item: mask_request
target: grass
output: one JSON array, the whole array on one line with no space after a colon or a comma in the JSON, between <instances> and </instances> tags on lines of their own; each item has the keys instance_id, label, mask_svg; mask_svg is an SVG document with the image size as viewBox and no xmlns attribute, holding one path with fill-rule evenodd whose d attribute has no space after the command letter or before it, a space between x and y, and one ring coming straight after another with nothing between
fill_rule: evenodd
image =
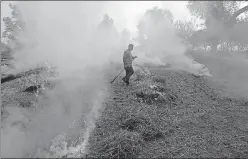
<instances>
[{"instance_id":1,"label":"grass","mask_svg":"<svg viewBox=\"0 0 248 159\"><path fill-rule=\"evenodd\" d=\"M242 100L224 95L219 93L218 89L212 87L210 79L203 77L196 77L185 72L177 71L173 71L166 69L150 69L152 76L143 80L134 81L131 87L124 88L118 81L114 84L112 98L106 101L106 107L97 123L94 131L90 138L89 151L88 157L105 157L109 158L126 157L152 158L159 157L215 157L247 157L248 153L248 118L246 114L248 113L248 101Z\"/></svg>"},{"instance_id":2,"label":"grass","mask_svg":"<svg viewBox=\"0 0 248 159\"><path fill-rule=\"evenodd\" d=\"M45 90L51 89L54 87L54 83L51 82L46 78L52 75L46 68L42 67L38 67L19 74L12 76L15 78L9 78L9 81L6 80L4 83L1 83L1 103L2 101L1 114L2 114L1 119L3 120L7 118L9 113L5 110L12 106L17 106L22 108L26 108L30 110L35 108L34 104L39 100L38 96L42 95L47 91ZM26 91L30 89L30 88L38 86L40 88L38 89L34 89L31 91ZM4 76L2 79L6 79Z\"/></svg>"},{"instance_id":3,"label":"grass","mask_svg":"<svg viewBox=\"0 0 248 159\"><path fill-rule=\"evenodd\" d=\"M198 77L188 73L165 68L136 69L136 74L130 87L126 87L122 82L120 76L111 87L111 93L104 103L104 109L101 116L96 123L96 127L89 139L88 152L88 157L120 158L146 158L169 157L177 158L181 157L186 158L201 157L218 158L226 157L233 158L235 157L242 158L248 157L248 100L245 99L228 92L227 86L235 85L235 82L240 85L245 83L235 81L235 79L231 79L228 83L216 84L217 77L223 81L223 79L230 79L231 75L221 74L217 72L225 72L227 66L232 68L240 79L244 72L238 73L239 68L244 71L244 69L238 61L231 65L231 60L226 64L224 60L220 68L218 60L211 57L201 58L201 57L196 58L212 70L213 78L203 77ZM33 102L37 99L34 93L25 92L26 89L36 85L41 85L46 89L52 88L52 84L44 78L44 71L35 68L33 71L28 71L19 78L6 82L1 85L2 99L3 108L9 104L14 103L22 107L31 107ZM114 77L113 67L106 77ZM2 119L7 116L2 109ZM239 63L240 65L235 65L235 63ZM119 65L116 69L120 69Z\"/></svg>"},{"instance_id":4,"label":"grass","mask_svg":"<svg viewBox=\"0 0 248 159\"><path fill-rule=\"evenodd\" d=\"M248 87L247 82L248 76L247 72L248 66L248 59L244 58L239 52L231 52L227 53L219 52L210 52L202 53L196 52L192 54L195 60L203 64L210 70L214 80L220 84L225 86L233 91L233 95L238 96L242 96L248 98ZM228 92L227 88L225 91Z\"/></svg>"}]
</instances>

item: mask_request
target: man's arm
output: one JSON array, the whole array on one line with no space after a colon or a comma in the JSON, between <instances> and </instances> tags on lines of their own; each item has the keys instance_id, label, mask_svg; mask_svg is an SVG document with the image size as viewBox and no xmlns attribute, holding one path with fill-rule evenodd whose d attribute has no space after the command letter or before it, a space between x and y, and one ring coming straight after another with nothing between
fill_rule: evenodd
<instances>
[{"instance_id":1,"label":"man's arm","mask_svg":"<svg viewBox=\"0 0 248 159\"><path fill-rule=\"evenodd\" d=\"M136 57L137 59L137 56L132 56L133 61Z\"/></svg>"}]
</instances>

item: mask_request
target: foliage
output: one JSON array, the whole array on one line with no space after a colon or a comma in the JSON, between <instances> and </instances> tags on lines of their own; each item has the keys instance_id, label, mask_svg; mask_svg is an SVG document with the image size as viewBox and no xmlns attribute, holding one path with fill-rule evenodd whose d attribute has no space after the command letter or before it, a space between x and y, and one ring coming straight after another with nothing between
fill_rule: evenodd
<instances>
[{"instance_id":1,"label":"foliage","mask_svg":"<svg viewBox=\"0 0 248 159\"><path fill-rule=\"evenodd\" d=\"M240 2L238 1L189 1L187 7L192 15L198 17L202 19L206 19L211 16L212 16L217 19L224 19L229 17L235 12L239 9Z\"/></svg>"},{"instance_id":2,"label":"foliage","mask_svg":"<svg viewBox=\"0 0 248 159\"><path fill-rule=\"evenodd\" d=\"M110 30L113 26L114 22L112 18L110 18L106 13L103 18L103 19L98 26L98 29L103 30Z\"/></svg>"},{"instance_id":3,"label":"foliage","mask_svg":"<svg viewBox=\"0 0 248 159\"><path fill-rule=\"evenodd\" d=\"M140 42L145 39L145 35L147 38L151 36L150 32L152 31L150 30L154 30L154 27L161 27L158 29L165 29L170 25L173 23L173 19L174 19L171 12L167 10L164 10L160 8L156 7L153 8L148 10L147 10L144 15L143 18L139 23L137 27L139 31L139 35L141 39L140 39L141 41Z\"/></svg>"},{"instance_id":4,"label":"foliage","mask_svg":"<svg viewBox=\"0 0 248 159\"><path fill-rule=\"evenodd\" d=\"M161 8L155 7L151 9L146 11L147 12L143 15L148 18L149 18L150 21L155 23L164 22L173 23L173 20L174 18L172 14L169 10L165 10Z\"/></svg>"},{"instance_id":5,"label":"foliage","mask_svg":"<svg viewBox=\"0 0 248 159\"><path fill-rule=\"evenodd\" d=\"M11 13L11 17L5 17L3 18L3 22L5 26L5 29L2 35L3 38L7 40L8 44L11 42L13 42L17 43L17 34L20 32L24 31L25 26L25 22L22 20L22 16L20 12L20 10L17 5L14 5L10 3L9 6L12 11Z\"/></svg>"},{"instance_id":6,"label":"foliage","mask_svg":"<svg viewBox=\"0 0 248 159\"><path fill-rule=\"evenodd\" d=\"M119 40L119 35L117 30L114 25L114 20L106 14L103 17L102 21L98 24L97 29L97 38L95 38L96 42L93 44L96 45L96 43L101 51L102 51L103 48L109 49L111 50L118 45ZM96 47L95 45L94 47Z\"/></svg>"},{"instance_id":7,"label":"foliage","mask_svg":"<svg viewBox=\"0 0 248 159\"><path fill-rule=\"evenodd\" d=\"M177 35L182 38L186 41L187 41L189 37L193 34L194 30L194 26L192 22L190 21L176 21L174 24L175 28L177 31Z\"/></svg>"},{"instance_id":8,"label":"foliage","mask_svg":"<svg viewBox=\"0 0 248 159\"><path fill-rule=\"evenodd\" d=\"M137 26L138 30L138 36L135 40L142 46L142 48L149 52L149 50L150 49L146 48L152 45L151 43L155 44L156 45L160 43L157 41L167 40L167 37L170 32L169 30L173 28L173 22L174 18L171 12L167 10L162 9L162 8L155 7L146 11L143 17L139 22Z\"/></svg>"},{"instance_id":9,"label":"foliage","mask_svg":"<svg viewBox=\"0 0 248 159\"><path fill-rule=\"evenodd\" d=\"M196 17L205 20L205 24L206 28L200 31L195 32L191 38L190 36L190 42L196 46L200 44L206 44L206 43L210 45L212 49L217 50L217 45L222 43L243 44L247 43L245 36L246 34L246 29L240 30L235 29L238 28L245 28L246 24L246 18L241 18L238 16L248 10L248 6L242 8L241 4L242 5L246 4L245 2L237 1L189 1L187 6L191 14ZM242 20L242 24L240 23Z\"/></svg>"}]
</instances>

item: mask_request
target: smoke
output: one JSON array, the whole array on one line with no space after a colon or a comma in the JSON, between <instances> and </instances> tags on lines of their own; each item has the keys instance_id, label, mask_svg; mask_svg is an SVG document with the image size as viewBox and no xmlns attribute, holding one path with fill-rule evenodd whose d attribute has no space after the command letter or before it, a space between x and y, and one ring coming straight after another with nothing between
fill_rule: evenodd
<instances>
[{"instance_id":1,"label":"smoke","mask_svg":"<svg viewBox=\"0 0 248 159\"><path fill-rule=\"evenodd\" d=\"M102 107L99 103L97 109L93 107L94 103L103 101L96 95L104 89L104 95L108 94L106 80L104 74L106 73L108 64L108 54L114 46L108 38L104 38L108 46L102 45L99 39L103 39L104 34L97 34L96 26L99 22L99 14L104 6L104 2L18 2L18 6L21 12L21 16L25 23L25 29L23 33L19 34L18 38L24 46L23 50L18 50L14 53L15 65L19 71L34 67L38 64L48 62L54 66L58 72L58 81L55 88L51 91L47 93L47 98L41 98L37 105L37 112L24 123L26 129L21 129L15 126L2 127L1 144L2 157L27 157L29 153L34 153L38 148L49 149L52 139L59 134L64 132L75 137L79 135L81 126L73 129L69 128L73 121L80 118L85 114L93 111L96 116L94 118L98 117L97 111ZM14 119L16 121L22 119ZM23 112L18 113L23 115ZM8 122L13 124L13 121Z\"/></svg>"},{"instance_id":2,"label":"smoke","mask_svg":"<svg viewBox=\"0 0 248 159\"><path fill-rule=\"evenodd\" d=\"M186 55L187 50L188 52L188 47L185 43L184 40L177 36L177 33L173 24L170 20L164 20L159 17L161 12L158 8L157 10L150 11L150 15L146 13L141 20L140 26L140 31L144 33L145 42L142 42L140 46L144 51L138 51L137 54L139 58L136 61L137 64L142 64L148 62L159 65L164 64L164 65L168 64L174 69L178 69L187 71L193 73L198 74L202 74L200 73L204 67L203 65L195 62L194 59ZM205 75L210 75L206 69Z\"/></svg>"},{"instance_id":3,"label":"smoke","mask_svg":"<svg viewBox=\"0 0 248 159\"><path fill-rule=\"evenodd\" d=\"M97 25L100 21L99 17L102 13L106 4L103 2L64 2L18 2L22 18L25 22L25 28L24 32L19 34L18 38L24 46L23 50L18 50L14 53L15 65L18 71L21 71L33 67L46 61L55 66L59 73L57 85L53 90L47 93L47 98L40 99L37 105L39 111L28 119L24 121L25 129L12 126L1 128L1 145L2 157L27 157L29 153L34 153L38 148L48 149L54 137L61 133L65 132L70 136L78 136L80 132L81 126L70 130L69 125L77 119L84 118L84 114L89 114L88 120L94 124L95 119L99 116L98 112L101 107L101 103L103 99L107 94L106 74L108 74L109 60L116 51L124 53L117 49L120 46L118 42L119 36L113 31L102 30L100 34ZM145 59L157 58L157 62L170 63L176 68L185 68L185 66L192 66L192 60L185 55L185 47L175 33L173 26L168 24L154 25L147 26L149 41L145 53L140 52L140 57L138 51L134 50L134 54L137 52L140 62ZM87 139L93 128L89 127L84 135L86 137L85 142L87 144ZM105 95L99 98L98 93ZM24 111L18 113L23 115ZM16 121L23 119L14 119ZM13 123L12 120L7 122Z\"/></svg>"}]
</instances>

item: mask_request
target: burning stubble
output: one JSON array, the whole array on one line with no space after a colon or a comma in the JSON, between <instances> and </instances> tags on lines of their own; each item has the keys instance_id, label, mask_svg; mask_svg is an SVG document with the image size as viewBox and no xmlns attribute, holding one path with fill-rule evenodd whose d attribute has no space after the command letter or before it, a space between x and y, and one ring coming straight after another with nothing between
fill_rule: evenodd
<instances>
[{"instance_id":1,"label":"burning stubble","mask_svg":"<svg viewBox=\"0 0 248 159\"><path fill-rule=\"evenodd\" d=\"M108 91L102 92L102 88L107 88L107 83L104 75L108 73L108 69L105 69L112 55L120 45L117 41L119 40L118 35L111 38L107 37L108 33L98 34L96 25L99 24L99 15L104 7L104 2L19 2L18 5L20 9L22 18L25 22L25 31L21 34L19 34L19 38L24 45L24 49L16 51L14 55L16 68L20 71L24 69L31 68L46 61L54 65L59 73L58 80L59 81L54 89L47 93L48 98L40 100L37 105L44 105L43 109L35 114L31 121L27 121L27 128L23 131L17 127L6 127L1 130L1 148L3 157L27 157L27 154L34 152L39 148L48 149L52 139L61 133L65 132L75 136L79 135L81 128L70 129L69 126L75 120L79 118L85 113L89 112L88 122L94 124L95 120L99 115L99 111L102 102ZM185 50L185 46L180 43L180 39L175 34L172 26L167 25L167 30L161 35L161 28L153 28L150 26L146 29L150 30L150 41L149 46L145 54L141 52L137 62L141 62L152 57L160 59L162 61L154 61L157 63L168 60L173 63L175 68L184 68L184 65L192 65L191 61L185 62L187 58L184 54ZM84 135L84 144L87 144L87 140L94 127L88 126ZM121 62L121 58L117 61Z\"/></svg>"},{"instance_id":2,"label":"burning stubble","mask_svg":"<svg viewBox=\"0 0 248 159\"><path fill-rule=\"evenodd\" d=\"M103 56L104 52L108 52L107 47L102 46L98 40L99 36L94 36L96 31L96 27L92 27L97 21L101 5L91 2L55 2L21 2L17 4L20 9L23 20L25 21L26 29L22 34L19 34L19 38L24 45L24 49L16 51L14 55L16 67L21 71L35 66L46 61L54 65L59 73L58 80L59 81L54 89L47 93L48 98L39 100L37 107L44 105L42 111L36 112L31 121L26 122L27 126L25 130L21 130L17 127L9 126L1 130L2 134L1 147L3 157L26 157L30 153L34 153L38 148L49 149L52 139L59 134L65 132L73 135L78 136L81 128L70 129L69 127L76 119L81 117L85 112L91 112L96 115L94 118L98 118L97 109L93 106L95 102L99 101L98 93L107 86L104 76L105 73L103 69L108 62L107 56ZM101 46L101 51L92 51L96 46ZM96 106L101 108L101 102ZM103 94L107 94L106 90Z\"/></svg>"}]
</instances>

